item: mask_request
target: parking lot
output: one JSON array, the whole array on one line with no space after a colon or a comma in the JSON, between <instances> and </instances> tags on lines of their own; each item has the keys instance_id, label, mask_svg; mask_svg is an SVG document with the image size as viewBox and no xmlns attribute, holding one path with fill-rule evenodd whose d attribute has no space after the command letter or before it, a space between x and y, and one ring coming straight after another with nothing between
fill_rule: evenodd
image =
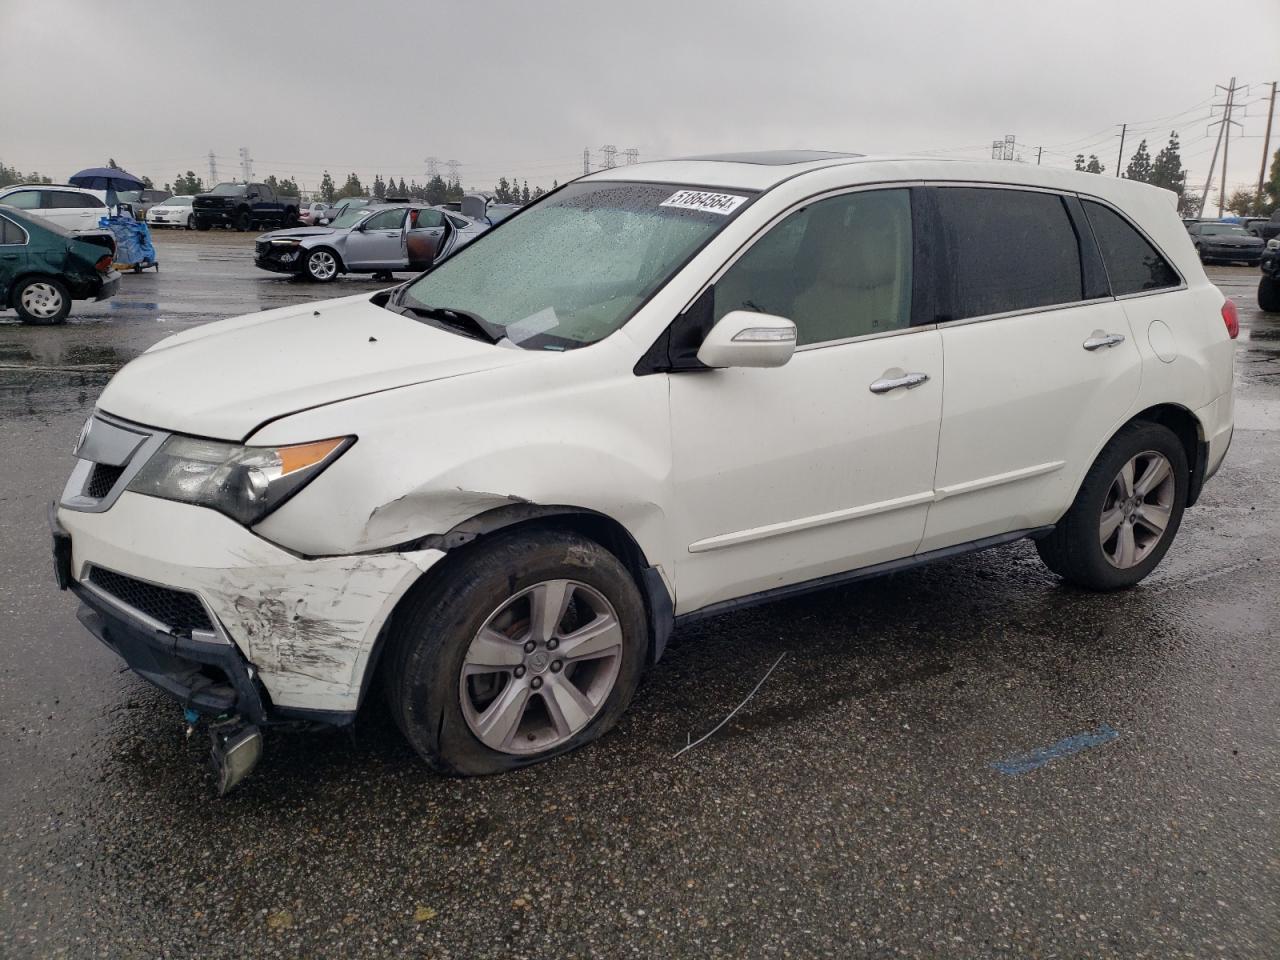
<instances>
[{"instance_id":1,"label":"parking lot","mask_svg":"<svg viewBox=\"0 0 1280 960\"><path fill-rule=\"evenodd\" d=\"M712 620L679 632L616 731L588 749L500 779L444 780L419 762L376 702L350 734L270 735L260 769L227 799L214 800L202 764L206 738L184 739L180 708L131 674L75 621L75 600L53 586L45 510L64 482L76 433L112 373L160 338L199 323L297 302L375 290L386 284L346 279L320 287L254 269L251 234L160 233L160 272L125 276L115 300L77 305L65 327L19 327L11 311L0 315L0 714L5 735L0 743L0 954L11 956L198 957L407 956L417 957L1076 956L1266 958L1280 955L1280 595L1280 319L1256 310L1256 269L1212 267L1209 274L1241 307L1235 436L1229 456L1155 574L1131 592L1097 596L1061 586L1026 543ZM723 730L677 757L744 699L776 661L776 669Z\"/></svg>"}]
</instances>

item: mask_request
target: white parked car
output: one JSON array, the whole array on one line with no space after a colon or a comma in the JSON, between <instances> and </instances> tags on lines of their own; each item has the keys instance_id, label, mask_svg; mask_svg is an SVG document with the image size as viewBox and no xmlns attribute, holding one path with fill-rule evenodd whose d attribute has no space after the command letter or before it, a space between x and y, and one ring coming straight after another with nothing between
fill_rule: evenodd
<instances>
[{"instance_id":1,"label":"white parked car","mask_svg":"<svg viewBox=\"0 0 1280 960\"><path fill-rule=\"evenodd\" d=\"M430 765L453 774L492 774L555 756L596 738L617 720L674 627L690 619L1031 537L1051 571L1090 590L1125 588L1146 577L1169 549L1184 512L1222 462L1232 435L1235 308L1206 278L1169 193L1135 182L1022 165L775 152L671 161L604 170L559 189L403 287L216 322L163 340L114 376L85 428L53 525L60 578L83 600L82 621L138 671L210 719L226 788L253 764L263 724L294 719L349 724L378 675L404 734Z\"/></svg>"},{"instance_id":2,"label":"white parked car","mask_svg":"<svg viewBox=\"0 0 1280 960\"><path fill-rule=\"evenodd\" d=\"M68 185L31 184L7 187L0 190L0 204L32 213L71 231L97 230L101 218L109 214L104 191L87 189Z\"/></svg>"},{"instance_id":3,"label":"white parked car","mask_svg":"<svg viewBox=\"0 0 1280 960\"><path fill-rule=\"evenodd\" d=\"M305 226L314 226L319 224L321 219L330 208L328 203L318 201L309 203L303 206L298 215L299 221Z\"/></svg>"},{"instance_id":4,"label":"white parked car","mask_svg":"<svg viewBox=\"0 0 1280 960\"><path fill-rule=\"evenodd\" d=\"M195 197L188 195L174 195L151 207L146 213L146 222L152 226L168 226L179 227L190 230L194 228L195 224L192 203Z\"/></svg>"}]
</instances>

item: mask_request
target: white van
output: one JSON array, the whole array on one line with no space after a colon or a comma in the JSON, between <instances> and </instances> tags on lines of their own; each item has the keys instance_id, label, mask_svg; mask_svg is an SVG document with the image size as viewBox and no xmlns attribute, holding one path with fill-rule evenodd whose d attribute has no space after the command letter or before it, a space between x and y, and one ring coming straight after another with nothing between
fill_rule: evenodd
<instances>
[{"instance_id":1,"label":"white van","mask_svg":"<svg viewBox=\"0 0 1280 960\"><path fill-rule=\"evenodd\" d=\"M98 230L100 219L109 215L109 209L105 201L105 192L66 185L33 184L0 188L0 204L38 215L70 231Z\"/></svg>"},{"instance_id":2,"label":"white van","mask_svg":"<svg viewBox=\"0 0 1280 960\"><path fill-rule=\"evenodd\" d=\"M522 210L424 275L393 290L289 307L210 324L161 341L114 377L85 427L53 524L60 579L84 601L80 620L144 676L211 719L228 786L253 763L261 725L294 719L349 724L378 675L405 735L431 766L453 774L491 774L555 756L596 738L616 721L675 626L694 618L1031 537L1048 567L1072 583L1103 591L1137 584L1169 550L1184 512L1222 461L1232 434L1234 306L1207 280L1169 193L1131 181L1028 166L801 152L706 157L613 168L572 182Z\"/></svg>"}]
</instances>

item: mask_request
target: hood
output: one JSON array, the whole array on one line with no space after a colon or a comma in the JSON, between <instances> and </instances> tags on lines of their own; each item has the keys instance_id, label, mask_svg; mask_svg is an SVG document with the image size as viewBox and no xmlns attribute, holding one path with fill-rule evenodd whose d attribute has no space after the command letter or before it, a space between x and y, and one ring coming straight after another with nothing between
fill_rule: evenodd
<instances>
[{"instance_id":1,"label":"hood","mask_svg":"<svg viewBox=\"0 0 1280 960\"><path fill-rule=\"evenodd\" d=\"M332 227L324 226L289 228L273 231L259 235L258 240L264 240L294 238L302 239L303 238L330 235L336 232Z\"/></svg>"},{"instance_id":2,"label":"hood","mask_svg":"<svg viewBox=\"0 0 1280 960\"><path fill-rule=\"evenodd\" d=\"M241 441L267 420L365 394L527 362L541 354L495 346L430 326L375 306L368 293L353 297L295 306L211 323L163 340L124 367L101 393L98 408L121 418L167 430L218 439Z\"/></svg>"}]
</instances>

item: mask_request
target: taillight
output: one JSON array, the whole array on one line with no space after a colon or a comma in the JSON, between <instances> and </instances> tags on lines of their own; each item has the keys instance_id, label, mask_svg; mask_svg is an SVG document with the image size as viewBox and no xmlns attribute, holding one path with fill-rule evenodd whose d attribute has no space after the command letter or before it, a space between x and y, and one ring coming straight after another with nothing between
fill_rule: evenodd
<instances>
[{"instance_id":1,"label":"taillight","mask_svg":"<svg viewBox=\"0 0 1280 960\"><path fill-rule=\"evenodd\" d=\"M1227 330L1228 334L1231 339L1237 339L1239 332L1239 320L1237 306L1231 298L1225 299L1221 309L1221 314Z\"/></svg>"},{"instance_id":2,"label":"taillight","mask_svg":"<svg viewBox=\"0 0 1280 960\"><path fill-rule=\"evenodd\" d=\"M98 259L95 263L95 268L102 273L106 273L110 271L113 259L112 254L107 254Z\"/></svg>"}]
</instances>

